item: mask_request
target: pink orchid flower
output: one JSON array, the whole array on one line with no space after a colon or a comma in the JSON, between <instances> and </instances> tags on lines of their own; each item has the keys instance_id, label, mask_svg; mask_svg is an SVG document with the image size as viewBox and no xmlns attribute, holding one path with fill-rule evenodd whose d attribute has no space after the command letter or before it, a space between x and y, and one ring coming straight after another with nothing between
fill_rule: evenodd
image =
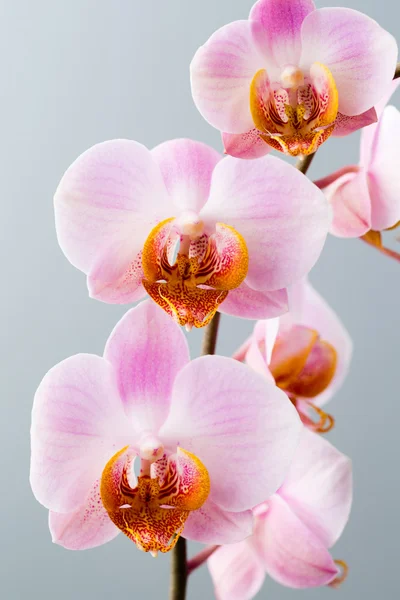
<instances>
[{"instance_id":1,"label":"pink orchid flower","mask_svg":"<svg viewBox=\"0 0 400 600\"><path fill-rule=\"evenodd\" d=\"M334 418L321 409L339 389L347 375L352 353L352 344L349 334L333 310L306 280L292 288L290 295L290 312L280 318L257 322L252 335L237 352L233 358L246 361L248 365L268 379L274 381L279 388L285 391L296 407L304 424L313 430L323 434L334 426ZM311 419L317 415L318 421Z\"/></svg>"},{"instance_id":2,"label":"pink orchid flower","mask_svg":"<svg viewBox=\"0 0 400 600\"><path fill-rule=\"evenodd\" d=\"M70 262L86 274L91 297L110 303L131 303L143 298L147 294L181 325L201 327L207 324L218 309L229 314L246 318L264 318L280 315L288 309L286 287L305 275L318 259L329 229L330 209L324 194L296 169L276 158L266 157L249 165L231 157L222 158L215 150L203 144L188 140L169 141L150 151L135 141L115 140L96 145L80 156L65 173L55 194L56 227L60 245Z\"/></svg>"},{"instance_id":3,"label":"pink orchid flower","mask_svg":"<svg viewBox=\"0 0 400 600\"><path fill-rule=\"evenodd\" d=\"M283 392L243 365L227 357L205 356L190 362L185 336L176 324L154 304L148 301L130 310L117 325L107 342L103 357L87 354L80 354L64 360L49 371L39 386L35 397L32 416L31 486L38 501L50 510L50 528L53 541L69 549L87 549L106 543L122 531L142 550L154 553L171 550L181 532L184 537L206 543L229 543L238 541L251 534L253 521L251 508L273 492L282 484L301 434L301 423L293 407ZM140 475L136 476L132 466L136 458L140 463Z\"/></svg>"},{"instance_id":4,"label":"pink orchid flower","mask_svg":"<svg viewBox=\"0 0 400 600\"><path fill-rule=\"evenodd\" d=\"M320 181L321 187L334 181L324 189L333 210L331 233L340 237L360 237L367 234L367 241L381 240L380 232L396 227L400 221L400 184L397 146L400 135L400 112L393 106L385 106L391 95L399 85L400 80L396 80L390 87L389 93L377 106L379 121L362 132L360 148L360 161L358 166L346 167L342 170Z\"/></svg>"},{"instance_id":5,"label":"pink orchid flower","mask_svg":"<svg viewBox=\"0 0 400 600\"><path fill-rule=\"evenodd\" d=\"M376 121L374 106L381 98L394 75L397 58L397 46L394 38L369 17L357 11L345 8L324 8L316 10L312 0L259 0L253 7L247 20L233 22L216 31L194 56L191 66L192 94L197 107L207 121L222 132L226 152L239 158L254 158L264 155L272 148L294 156L311 154L332 134L341 136Z\"/></svg>"},{"instance_id":6,"label":"pink orchid flower","mask_svg":"<svg viewBox=\"0 0 400 600\"><path fill-rule=\"evenodd\" d=\"M254 510L256 523L253 535L244 541L217 549L208 560L208 564L218 600L251 600L261 588L266 574L283 585L294 588L307 588L327 585L336 586L343 580L347 572L347 565L342 561L334 561L328 550L338 540L348 520L352 499L352 472L350 460L317 434L304 429L293 463L287 477L278 492ZM338 566L344 571L341 576Z\"/></svg>"}]
</instances>

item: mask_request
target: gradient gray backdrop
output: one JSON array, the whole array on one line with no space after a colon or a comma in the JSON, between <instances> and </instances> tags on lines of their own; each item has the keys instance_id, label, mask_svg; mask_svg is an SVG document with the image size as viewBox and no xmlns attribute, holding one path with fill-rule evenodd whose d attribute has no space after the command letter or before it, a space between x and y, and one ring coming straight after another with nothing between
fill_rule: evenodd
<instances>
[{"instance_id":1,"label":"gradient gray backdrop","mask_svg":"<svg viewBox=\"0 0 400 600\"><path fill-rule=\"evenodd\" d=\"M81 152L97 142L120 136L138 140L150 147L173 137L192 137L221 149L219 134L204 122L191 101L188 66L195 51L221 24L247 17L253 0L69 0L1 0L0 5L0 44L1 110L0 114L1 282L1 395L0 596L2 600L97 600L146 598L150 600L167 597L169 555L155 559L138 551L125 536L97 549L73 553L51 543L47 525L47 511L34 500L28 483L30 413L34 392L45 372L57 362L77 352L101 353L107 336L128 307L106 305L88 298L84 275L71 266L58 248L54 226L52 197L62 173ZM357 240L348 241L330 238L310 278L341 316L355 340L355 355L349 379L331 406L338 423L329 438L354 460L355 498L350 524L332 553L348 561L350 577L338 593L327 588L298 592L281 587L268 579L257 598L285 599L311 599L375 600L377 595L388 600L398 598L399 562L399 437L400 407L398 387L400 365L398 324L400 266ZM319 177L346 163L358 161L358 134L346 139L329 141L318 153L310 173ZM350 6L368 13L400 39L398 0L344 0ZM218 352L229 355L250 331L252 323L223 317ZM200 600L214 597L206 567L190 580L189 598ZM190 334L192 357L199 352L200 332Z\"/></svg>"}]
</instances>

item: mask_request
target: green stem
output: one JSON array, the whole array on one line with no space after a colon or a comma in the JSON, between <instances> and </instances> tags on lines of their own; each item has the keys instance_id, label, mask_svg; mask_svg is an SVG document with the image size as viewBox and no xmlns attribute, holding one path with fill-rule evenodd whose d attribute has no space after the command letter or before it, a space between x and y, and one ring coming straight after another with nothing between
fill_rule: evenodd
<instances>
[{"instance_id":1,"label":"green stem","mask_svg":"<svg viewBox=\"0 0 400 600\"><path fill-rule=\"evenodd\" d=\"M301 173L306 174L313 160L316 153L316 152L313 153L299 158L295 166Z\"/></svg>"}]
</instances>

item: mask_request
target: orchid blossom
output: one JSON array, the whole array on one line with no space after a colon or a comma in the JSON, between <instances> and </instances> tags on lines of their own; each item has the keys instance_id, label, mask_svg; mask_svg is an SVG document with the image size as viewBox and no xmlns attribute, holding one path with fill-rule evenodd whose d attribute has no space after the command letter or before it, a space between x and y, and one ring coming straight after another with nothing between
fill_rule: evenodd
<instances>
[{"instance_id":1,"label":"orchid blossom","mask_svg":"<svg viewBox=\"0 0 400 600\"><path fill-rule=\"evenodd\" d=\"M343 579L348 569L343 561L334 561L328 550L340 537L348 519L352 500L352 473L350 460L324 439L305 429L288 475L279 491L253 510L256 521L254 535L240 543L223 546L215 551L207 561L215 587L217 600L251 600L260 589L267 574L281 584L294 588L306 588L329 585L336 587Z\"/></svg>"},{"instance_id":2,"label":"orchid blossom","mask_svg":"<svg viewBox=\"0 0 400 600\"><path fill-rule=\"evenodd\" d=\"M280 318L257 322L252 335L237 352L234 357L245 362L269 380L273 380L279 388L285 391L296 407L304 424L314 431L324 433L333 427L334 419L321 408L336 392L341 386L348 371L352 353L352 344L349 334L333 310L308 282L304 281L293 287L289 296L291 311ZM316 422L312 417L318 416Z\"/></svg>"},{"instance_id":3,"label":"orchid blossom","mask_svg":"<svg viewBox=\"0 0 400 600\"><path fill-rule=\"evenodd\" d=\"M397 56L397 45L395 39L372 19L357 11L346 8L328 8L316 9L312 0L260 0L253 6L248 20L235 21L216 31L194 56L191 66L192 94L197 107L207 121L222 132L226 153L242 158L254 158L264 155L272 148L294 156L312 154L331 134L342 136L376 121L374 106L384 94L395 72Z\"/></svg>"},{"instance_id":4,"label":"orchid blossom","mask_svg":"<svg viewBox=\"0 0 400 600\"><path fill-rule=\"evenodd\" d=\"M266 157L250 164L231 157L222 158L215 150L203 144L188 140L177 140L164 143L150 151L135 141L115 140L96 145L80 156L65 173L55 195L56 228L60 245L70 262L86 274L90 296L108 303L131 303L143 298L147 294L181 325L202 327L209 322L217 310L246 318L263 318L276 316L287 311L287 287L304 276L316 262L324 243L330 223L329 206L322 192L293 167L276 158Z\"/></svg>"},{"instance_id":5,"label":"orchid blossom","mask_svg":"<svg viewBox=\"0 0 400 600\"><path fill-rule=\"evenodd\" d=\"M350 166L320 181L318 185L324 188L333 210L331 233L340 237L364 237L366 241L382 249L381 232L394 228L400 223L400 185L397 144L400 134L400 112L393 106L385 106L394 90L399 86L399 79L390 86L389 94L377 106L379 121L362 132L360 148L360 160L358 166Z\"/></svg>"},{"instance_id":6,"label":"orchid blossom","mask_svg":"<svg viewBox=\"0 0 400 600\"><path fill-rule=\"evenodd\" d=\"M128 312L117 325L107 342L103 357L87 354L80 354L64 360L47 373L36 392L32 416L31 485L36 498L50 510L50 528L53 541L69 549L85 549L100 545L112 539L121 531L141 549L153 553L169 551L180 536L206 543L234 543L251 534L253 521L251 508L273 493L282 484L299 440L301 423L293 407L283 392L243 365L229 358L205 356L189 362L188 347L184 334L172 320L153 303L146 301ZM136 458L139 462L139 475L135 475L133 467Z\"/></svg>"}]
</instances>

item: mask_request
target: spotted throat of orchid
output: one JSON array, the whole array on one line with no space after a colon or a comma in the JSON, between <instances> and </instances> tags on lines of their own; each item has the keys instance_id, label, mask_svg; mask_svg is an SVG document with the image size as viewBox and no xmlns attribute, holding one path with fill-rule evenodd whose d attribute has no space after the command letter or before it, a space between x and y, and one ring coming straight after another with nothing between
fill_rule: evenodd
<instances>
[{"instance_id":1,"label":"spotted throat of orchid","mask_svg":"<svg viewBox=\"0 0 400 600\"><path fill-rule=\"evenodd\" d=\"M271 81L265 69L258 70L252 81L250 91L250 107L253 120L257 129L264 133L259 136L274 149L294 156L312 154L333 132L338 111L339 99L335 81L329 69L321 63L314 63L307 74L294 65L287 65L280 74L280 81Z\"/></svg>"},{"instance_id":2,"label":"spotted throat of orchid","mask_svg":"<svg viewBox=\"0 0 400 600\"><path fill-rule=\"evenodd\" d=\"M207 470L196 456L178 447L175 453L167 454L161 442L151 436L147 436L141 444L138 453L129 447L123 448L112 457L105 467L101 478L100 491L103 504L110 518L117 527L136 544L138 548L155 556L160 551L164 553L173 548L183 530L186 521L191 511L199 509L205 503L210 491L210 482ZM133 470L133 464L138 455L140 459L140 475L136 477Z\"/></svg>"},{"instance_id":3,"label":"spotted throat of orchid","mask_svg":"<svg viewBox=\"0 0 400 600\"><path fill-rule=\"evenodd\" d=\"M143 285L152 299L181 325L189 330L194 326L198 328L203 327L209 323L220 305L226 298L230 290L237 288L244 280L247 274L249 258L246 244L243 238L233 227L220 223L215 224L215 230L206 232L204 224L196 213L186 213L178 219L171 218L163 221L153 228L144 245L142 257L142 265L144 274Z\"/></svg>"},{"instance_id":4,"label":"spotted throat of orchid","mask_svg":"<svg viewBox=\"0 0 400 600\"><path fill-rule=\"evenodd\" d=\"M325 412L312 401L317 396L323 392L330 384L335 374L337 363L337 353L334 347L326 341L321 339L317 331L311 328L301 325L295 325L279 333L274 345L269 368L279 388L285 391L297 409L304 424L318 433L326 433L334 427L334 418ZM316 422L308 416L309 408L315 413L318 419Z\"/></svg>"}]
</instances>

